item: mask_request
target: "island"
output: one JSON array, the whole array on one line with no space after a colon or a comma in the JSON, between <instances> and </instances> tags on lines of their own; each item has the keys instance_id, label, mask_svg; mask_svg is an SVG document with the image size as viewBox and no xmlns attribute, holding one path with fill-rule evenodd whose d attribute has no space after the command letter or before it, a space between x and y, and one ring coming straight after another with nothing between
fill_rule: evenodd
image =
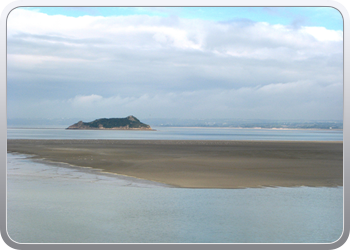
<instances>
[{"instance_id":1,"label":"island","mask_svg":"<svg viewBox=\"0 0 350 250\"><path fill-rule=\"evenodd\" d=\"M72 125L65 129L70 129L91 130L97 130L95 129L102 130L154 130L150 127L151 126L144 123L143 123L134 116L131 115L125 118L105 118L97 119L91 122L87 122L79 121L79 122Z\"/></svg>"}]
</instances>

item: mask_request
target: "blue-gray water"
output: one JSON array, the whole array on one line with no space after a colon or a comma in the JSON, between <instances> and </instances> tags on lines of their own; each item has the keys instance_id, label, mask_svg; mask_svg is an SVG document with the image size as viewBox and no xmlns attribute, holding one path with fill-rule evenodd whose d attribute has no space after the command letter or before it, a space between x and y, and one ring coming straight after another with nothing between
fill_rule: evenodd
<instances>
[{"instance_id":1,"label":"blue-gray water","mask_svg":"<svg viewBox=\"0 0 350 250\"><path fill-rule=\"evenodd\" d=\"M128 139L151 140L276 140L327 141L343 141L343 130L312 130L289 130L267 129L246 129L224 128L197 128L167 127L155 127L156 131L148 131L102 130L76 130L54 129L21 129L15 128L7 130L7 135L9 139Z\"/></svg>"},{"instance_id":2,"label":"blue-gray water","mask_svg":"<svg viewBox=\"0 0 350 250\"><path fill-rule=\"evenodd\" d=\"M16 154L7 154L8 159L7 192L7 227L9 235L13 240L22 243L124 243L272 243L330 243L335 241L341 236L343 227L343 187L338 187L255 188L239 189L190 189L170 188L157 183L114 175L101 175L90 169L71 167L67 165L57 166L29 160L25 156ZM165 128L154 131L83 131L56 129L8 129L8 138L33 139L192 139L255 140L259 139L270 140L342 140L342 131L320 130L287 130L221 129Z\"/></svg>"}]
</instances>

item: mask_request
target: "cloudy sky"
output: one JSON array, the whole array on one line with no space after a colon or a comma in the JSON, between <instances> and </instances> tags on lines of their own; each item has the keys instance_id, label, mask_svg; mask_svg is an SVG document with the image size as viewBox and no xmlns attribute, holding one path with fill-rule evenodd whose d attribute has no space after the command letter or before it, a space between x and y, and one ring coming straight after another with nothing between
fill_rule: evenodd
<instances>
[{"instance_id":1,"label":"cloudy sky","mask_svg":"<svg viewBox=\"0 0 350 250\"><path fill-rule=\"evenodd\" d=\"M289 8L202 8L81 8L48 7L44 8L17 8L9 14L7 26L7 57L8 75L7 88L8 118L74 118L85 119L107 117L122 117L133 115L139 118L209 118L342 120L343 101L343 21L340 13L332 8Z\"/></svg>"}]
</instances>

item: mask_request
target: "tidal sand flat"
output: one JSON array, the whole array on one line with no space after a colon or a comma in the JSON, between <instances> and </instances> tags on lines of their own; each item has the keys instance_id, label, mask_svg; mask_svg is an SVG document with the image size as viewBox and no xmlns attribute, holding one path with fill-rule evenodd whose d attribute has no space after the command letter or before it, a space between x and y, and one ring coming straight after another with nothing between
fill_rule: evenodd
<instances>
[{"instance_id":1,"label":"tidal sand flat","mask_svg":"<svg viewBox=\"0 0 350 250\"><path fill-rule=\"evenodd\" d=\"M96 168L106 172L114 173L158 182L178 187L195 188L237 188L279 186L283 187L304 186L321 186L330 187L343 185L343 142L277 141L226 141L158 140L37 140L9 139L7 151L33 155L33 159L43 159L54 162L62 162L76 166Z\"/></svg>"}]
</instances>

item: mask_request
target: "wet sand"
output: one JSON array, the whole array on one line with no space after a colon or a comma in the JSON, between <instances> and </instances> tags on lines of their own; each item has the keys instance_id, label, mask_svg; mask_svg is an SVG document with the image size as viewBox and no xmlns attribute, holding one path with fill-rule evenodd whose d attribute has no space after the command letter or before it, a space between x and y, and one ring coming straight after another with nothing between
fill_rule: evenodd
<instances>
[{"instance_id":1,"label":"wet sand","mask_svg":"<svg viewBox=\"0 0 350 250\"><path fill-rule=\"evenodd\" d=\"M101 169L105 172L114 173L159 182L178 187L195 188L237 188L275 186L291 187L296 186L343 186L343 142L310 142L278 141L226 141L142 140L8 140L7 151L33 155L34 159L44 159L55 162L62 162L77 166L96 168Z\"/></svg>"}]
</instances>

